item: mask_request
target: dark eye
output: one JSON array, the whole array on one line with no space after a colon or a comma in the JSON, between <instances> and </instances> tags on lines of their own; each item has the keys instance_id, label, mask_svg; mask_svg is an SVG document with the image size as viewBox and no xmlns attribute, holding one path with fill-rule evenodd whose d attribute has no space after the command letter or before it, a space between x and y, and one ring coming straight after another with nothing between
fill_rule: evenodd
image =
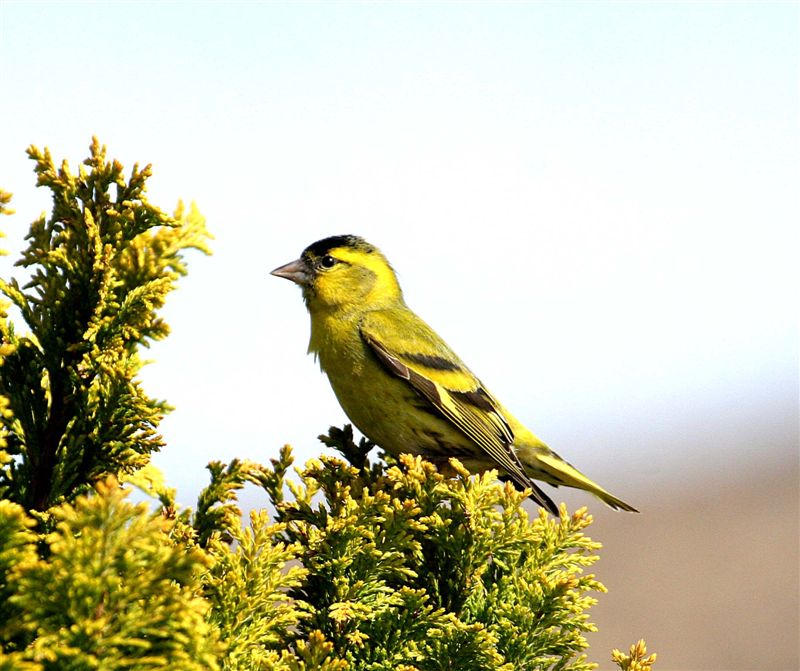
<instances>
[{"instance_id":1,"label":"dark eye","mask_svg":"<svg viewBox=\"0 0 800 671\"><path fill-rule=\"evenodd\" d=\"M329 255L325 255L320 259L319 263L321 267L326 268L331 268L336 264L337 260L333 257Z\"/></svg>"}]
</instances>

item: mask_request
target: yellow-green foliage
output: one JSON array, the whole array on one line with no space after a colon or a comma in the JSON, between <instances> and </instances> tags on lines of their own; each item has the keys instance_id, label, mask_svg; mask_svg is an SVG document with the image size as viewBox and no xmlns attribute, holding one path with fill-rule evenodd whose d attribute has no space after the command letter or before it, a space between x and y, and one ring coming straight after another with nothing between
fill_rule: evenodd
<instances>
[{"instance_id":1,"label":"yellow-green foliage","mask_svg":"<svg viewBox=\"0 0 800 671\"><path fill-rule=\"evenodd\" d=\"M655 663L657 655L654 653L647 655L647 648L644 640L640 640L635 644L631 645L628 656L616 649L612 651L612 659L619 667L623 671L651 671L651 667Z\"/></svg>"},{"instance_id":2,"label":"yellow-green foliage","mask_svg":"<svg viewBox=\"0 0 800 671\"><path fill-rule=\"evenodd\" d=\"M0 671L42 671L42 665L37 663L28 661L22 653L3 653L0 649Z\"/></svg>"},{"instance_id":3,"label":"yellow-green foliage","mask_svg":"<svg viewBox=\"0 0 800 671\"><path fill-rule=\"evenodd\" d=\"M583 670L595 667L587 659L585 633L594 629L586 613L603 587L590 572L600 547L583 533L592 520L585 508L553 519L543 512L531 517L524 507L526 493L496 482L492 473L473 478L454 460L452 480L418 457L369 461L370 443L353 441L351 428L333 429L321 441L341 454L312 460L291 479L292 456L288 446L267 466L239 460L209 463L210 483L201 493L195 510L181 508L148 457L163 444L155 429L166 406L147 397L138 384L138 348L169 332L157 312L180 274L185 274L184 249L206 250L204 221L194 208L167 216L143 197L149 167L123 178L121 164L108 160L97 140L77 176L64 164L57 171L48 152L29 148L41 184L53 191L53 213L34 222L21 262L30 281L0 281L0 290L16 305L30 332L20 337L0 308L0 671L112 670L308 671ZM236 495L247 483L260 487L275 516L258 510L244 527ZM614 661L625 671L649 671L656 656L647 656L643 640L627 656L615 650ZM126 500L131 485L152 496L152 508ZM0 211L7 210L9 195L0 191Z\"/></svg>"},{"instance_id":4,"label":"yellow-green foliage","mask_svg":"<svg viewBox=\"0 0 800 671\"><path fill-rule=\"evenodd\" d=\"M13 210L9 208L9 204L12 198L12 194L1 189L0 190L0 214L6 214L8 215L13 214ZM5 237L4 233L0 232L0 237ZM0 250L0 254L5 254L6 252Z\"/></svg>"},{"instance_id":5,"label":"yellow-green foliage","mask_svg":"<svg viewBox=\"0 0 800 671\"><path fill-rule=\"evenodd\" d=\"M45 539L44 559L37 557L16 563L7 580L15 587L9 603L21 613L9 627L29 642L27 657L42 664L44 669L128 669L133 658L137 669L216 669L217 644L212 627L205 621L210 604L201 597L200 578L208 563L203 552L174 545L164 531L165 520L153 516L145 504L134 505L125 501L125 494L112 479L98 485L98 496L79 496L74 505L65 503L50 510L58 526Z\"/></svg>"},{"instance_id":6,"label":"yellow-green foliage","mask_svg":"<svg viewBox=\"0 0 800 671\"><path fill-rule=\"evenodd\" d=\"M36 555L34 543L37 538L31 529L34 525L34 521L28 517L24 509L20 506L7 500L0 500L0 640L8 640L14 636L9 629L12 623L21 616L21 610L8 601L15 591L15 586L10 583L9 575L12 569L19 565L35 559Z\"/></svg>"},{"instance_id":7,"label":"yellow-green foliage","mask_svg":"<svg viewBox=\"0 0 800 671\"><path fill-rule=\"evenodd\" d=\"M53 212L34 221L28 235L29 245L16 265L26 268L30 278L22 287L17 280L0 280L0 289L19 310L30 333L20 337L6 319L0 320L0 334L7 349L0 379L0 395L8 397L13 416L1 416L11 460L0 469L0 495L39 511L82 491L106 473L127 474L147 464L151 452L163 446L156 428L167 406L146 396L136 378L141 366L137 348L168 334L168 328L157 312L179 276L187 272L182 254L189 247L207 252L204 220L194 206L187 213L180 204L173 217L147 202L144 188L151 169L135 166L126 180L120 162L106 160L106 150L94 139L89 156L74 175L66 161L57 169L49 152L30 147L27 153L34 161L39 184L53 191Z\"/></svg>"},{"instance_id":8,"label":"yellow-green foliage","mask_svg":"<svg viewBox=\"0 0 800 671\"><path fill-rule=\"evenodd\" d=\"M0 421L0 469L11 460L6 451L7 442L6 439L6 425L9 421L12 413L9 408L9 399L5 396L0 394L0 416L3 421ZM0 189L0 214L10 215L14 212L8 206L11 200L11 194ZM4 300L0 299L0 332L5 334L8 330L7 315L8 302ZM13 352L14 346L4 340L0 344L0 366L2 366L5 356ZM0 248L0 255L6 255L6 251ZM0 229L0 239L6 235Z\"/></svg>"},{"instance_id":9,"label":"yellow-green foliage","mask_svg":"<svg viewBox=\"0 0 800 671\"><path fill-rule=\"evenodd\" d=\"M603 590L603 586L584 570L594 563L598 546L581 533L591 520L585 509L553 519L543 513L531 520L522 505L526 494L496 482L492 473L473 478L454 460L459 478L446 480L430 463L409 456L387 469L364 460L367 445L354 446L349 428L344 431L333 430L324 440L352 457L357 466L330 456L309 462L298 485L278 477L265 484L277 508L278 520L287 526L283 538L302 547L301 559L307 573L302 585L289 593L309 606L309 617L299 624L299 633L323 632L338 656L354 669L592 669L580 652L587 646L583 634L594 629L584 611L595 602L590 593ZM286 471L291 459L287 449L273 465L278 474ZM292 493L290 500L283 499L284 483Z\"/></svg>"}]
</instances>

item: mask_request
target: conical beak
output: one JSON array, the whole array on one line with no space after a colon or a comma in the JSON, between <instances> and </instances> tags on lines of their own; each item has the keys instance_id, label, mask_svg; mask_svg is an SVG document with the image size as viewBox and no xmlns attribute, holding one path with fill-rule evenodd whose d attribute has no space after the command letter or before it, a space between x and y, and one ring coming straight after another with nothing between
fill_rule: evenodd
<instances>
[{"instance_id":1,"label":"conical beak","mask_svg":"<svg viewBox=\"0 0 800 671\"><path fill-rule=\"evenodd\" d=\"M270 274L287 279L300 285L306 285L309 281L309 275L308 268L304 261L299 259L274 269Z\"/></svg>"}]
</instances>

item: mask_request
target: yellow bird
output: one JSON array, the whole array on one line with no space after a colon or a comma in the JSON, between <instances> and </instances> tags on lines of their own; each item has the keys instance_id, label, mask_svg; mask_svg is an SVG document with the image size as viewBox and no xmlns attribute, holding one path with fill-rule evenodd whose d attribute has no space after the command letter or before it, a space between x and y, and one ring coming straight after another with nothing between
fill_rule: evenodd
<instances>
[{"instance_id":1,"label":"yellow bird","mask_svg":"<svg viewBox=\"0 0 800 671\"><path fill-rule=\"evenodd\" d=\"M406 306L396 275L382 252L358 236L345 235L326 238L306 247L299 259L275 269L272 274L299 284L312 321L309 351L316 355L345 413L365 436L394 456L403 453L418 454L443 467L450 457L456 457L473 473L496 467L504 478L532 491L531 498L557 515L556 505L532 480L587 490L615 509L637 512L634 508L600 487L556 454L503 407L433 329Z\"/></svg>"}]
</instances>

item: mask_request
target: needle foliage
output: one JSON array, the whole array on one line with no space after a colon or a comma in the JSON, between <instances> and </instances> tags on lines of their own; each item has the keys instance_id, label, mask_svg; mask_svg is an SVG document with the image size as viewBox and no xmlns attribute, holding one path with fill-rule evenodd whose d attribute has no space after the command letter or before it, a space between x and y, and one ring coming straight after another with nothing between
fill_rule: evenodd
<instances>
[{"instance_id":1,"label":"needle foliage","mask_svg":"<svg viewBox=\"0 0 800 671\"><path fill-rule=\"evenodd\" d=\"M19 265L26 279L0 281L0 425L0 671L110 670L335 671L553 670L582 671L596 667L587 659L585 633L594 629L587 612L604 588L591 572L600 546L584 534L592 519L587 510L530 516L524 507L525 493L497 483L493 472L472 478L454 459L455 478L447 478L419 457L371 459L369 442L355 442L350 428L332 429L321 441L334 450L296 470L288 445L267 466L239 460L209 463L209 481L194 509L182 508L148 457L164 446L157 426L168 406L148 396L139 382L140 347L169 333L158 311L186 268L186 250L208 251L204 220L195 207L168 214L149 203L144 190L150 167L127 174L96 140L76 175L65 162L57 169L48 151L29 148L39 184L52 192L53 212L33 222ZM614 650L614 661L622 670L649 671L655 659L639 641L627 655ZM244 525L237 495L247 484L257 487L272 512L254 511ZM128 500L133 487L151 496L151 505ZM9 213L10 195L0 190L0 212ZM9 308L24 322L20 332L10 320Z\"/></svg>"}]
</instances>

